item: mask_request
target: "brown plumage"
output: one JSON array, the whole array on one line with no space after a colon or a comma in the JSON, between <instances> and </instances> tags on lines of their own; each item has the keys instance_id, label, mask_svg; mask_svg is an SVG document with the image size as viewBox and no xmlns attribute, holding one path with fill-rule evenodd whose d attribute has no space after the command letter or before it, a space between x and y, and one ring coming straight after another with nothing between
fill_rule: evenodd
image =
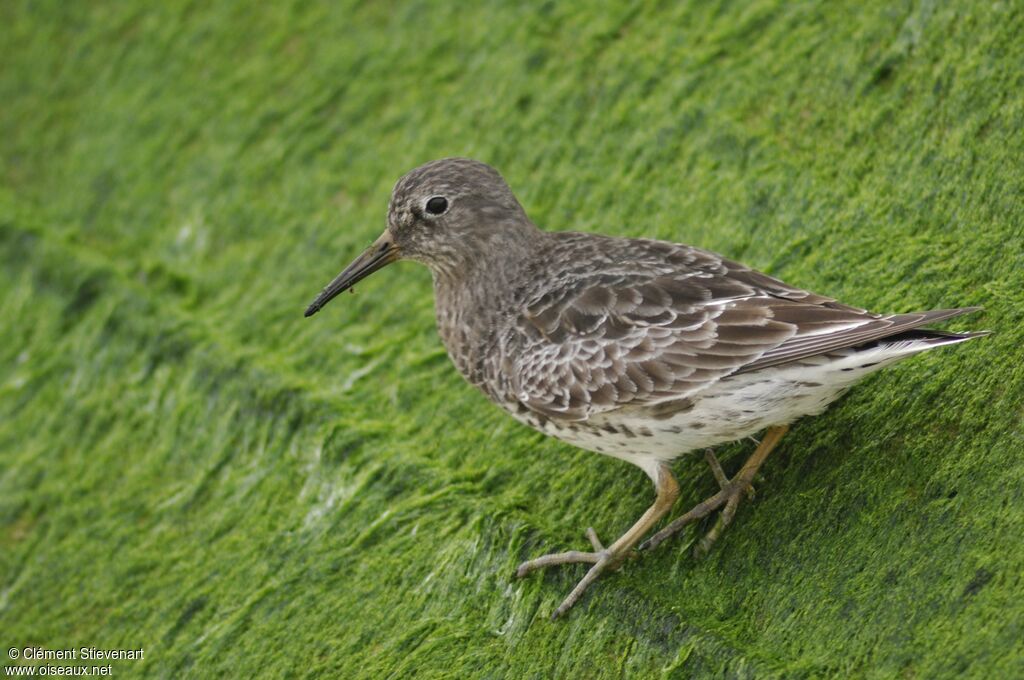
<instances>
[{"instance_id":1,"label":"brown plumage","mask_svg":"<svg viewBox=\"0 0 1024 680\"><path fill-rule=\"evenodd\" d=\"M647 542L653 546L687 524L721 508L720 518L701 544L707 548L731 519L752 477L791 421L820 412L865 374L928 348L965 341L985 333L951 333L920 328L978 308L879 315L795 287L700 248L659 241L537 230L495 169L470 159L447 159L423 165L402 178L394 188L385 233L323 291L305 313L309 317L336 295L386 264L405 257L426 264L433 272L439 333L459 371L497 404L528 425L569 442L634 463L649 473L658 493L656 503L614 544L605 549L589 529L594 551L558 553L522 564L519 575L553 564L584 562L594 566L554 614L566 612L599 574L615 568L670 508L679 491L667 462L689 451L748 436L768 427L768 434L740 472L728 481L710 452L706 456L723 489L672 523Z\"/></svg>"}]
</instances>

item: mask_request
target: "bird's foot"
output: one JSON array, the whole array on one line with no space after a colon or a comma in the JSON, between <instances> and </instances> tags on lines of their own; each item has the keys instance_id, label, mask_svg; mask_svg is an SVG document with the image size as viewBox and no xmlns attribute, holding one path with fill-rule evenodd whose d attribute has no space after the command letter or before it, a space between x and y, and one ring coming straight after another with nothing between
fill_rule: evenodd
<instances>
[{"instance_id":1,"label":"bird's foot","mask_svg":"<svg viewBox=\"0 0 1024 680\"><path fill-rule=\"evenodd\" d=\"M729 486L730 482L717 458L714 453L713 449L707 448L705 451L705 459L721 489L724 490ZM745 491L749 499L753 500L755 493L754 487L748 484ZM755 438L749 437L753 440Z\"/></svg>"},{"instance_id":2,"label":"bird's foot","mask_svg":"<svg viewBox=\"0 0 1024 680\"><path fill-rule=\"evenodd\" d=\"M606 572L618 569L627 556L629 551L614 551L604 547L593 528L588 528L586 534L594 549L594 552L571 551L546 555L524 562L517 568L516 576L521 578L536 570L556 565L576 563L589 563L593 565L586 574L552 614L552 620L557 619L575 605L586 590L599 576Z\"/></svg>"},{"instance_id":3,"label":"bird's foot","mask_svg":"<svg viewBox=\"0 0 1024 680\"><path fill-rule=\"evenodd\" d=\"M693 549L696 557L707 552L732 520L742 497L752 491L749 481L738 479L738 475L733 480L724 482L720 491L697 505L639 545L639 550L651 550L687 526L697 522L717 510L722 509L714 525Z\"/></svg>"},{"instance_id":4,"label":"bird's foot","mask_svg":"<svg viewBox=\"0 0 1024 680\"><path fill-rule=\"evenodd\" d=\"M683 527L697 522L717 510L721 511L714 525L697 544L694 549L695 556L701 556L709 550L732 520L743 496L753 497L754 493L751 483L759 467L787 430L787 426L771 427L755 452L736 475L729 481L713 453L709 448L705 453L705 458L720 486L719 492L701 502L641 544L638 550L648 550L656 547L665 540L679 532Z\"/></svg>"},{"instance_id":5,"label":"bird's foot","mask_svg":"<svg viewBox=\"0 0 1024 680\"><path fill-rule=\"evenodd\" d=\"M552 619L558 618L572 607L595 580L605 572L617 569L627 557L633 554L633 549L639 541L668 511L677 498L679 491L677 483L668 465L662 462L651 474L657 493L655 501L633 525L609 547L605 548L591 527L586 532L595 552L574 551L548 555L525 562L518 567L517 576L522 577L538 569L555 565L583 562L593 565L552 615Z\"/></svg>"},{"instance_id":6,"label":"bird's foot","mask_svg":"<svg viewBox=\"0 0 1024 680\"><path fill-rule=\"evenodd\" d=\"M732 481L725 480L723 476L719 481L721 493L725 493L724 507L720 506L722 508L713 526L698 542L693 551L694 557L700 557L707 553L724 530L731 522L743 496L753 499L755 491L748 480L740 479L739 475Z\"/></svg>"}]
</instances>

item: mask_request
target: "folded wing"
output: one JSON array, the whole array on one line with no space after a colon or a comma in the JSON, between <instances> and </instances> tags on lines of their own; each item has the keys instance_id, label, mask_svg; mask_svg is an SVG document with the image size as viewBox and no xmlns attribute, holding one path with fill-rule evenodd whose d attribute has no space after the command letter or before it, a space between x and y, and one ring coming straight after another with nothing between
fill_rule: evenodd
<instances>
[{"instance_id":1,"label":"folded wing","mask_svg":"<svg viewBox=\"0 0 1024 680\"><path fill-rule=\"evenodd\" d=\"M650 241L631 241L640 252L610 264L604 271L569 271L557 283L521 308L510 343L515 344L515 396L526 408L552 419L579 420L629 405L654 404L690 397L728 375L777 365L868 342L955 314L955 310L883 317L792 286L701 249Z\"/></svg>"}]
</instances>

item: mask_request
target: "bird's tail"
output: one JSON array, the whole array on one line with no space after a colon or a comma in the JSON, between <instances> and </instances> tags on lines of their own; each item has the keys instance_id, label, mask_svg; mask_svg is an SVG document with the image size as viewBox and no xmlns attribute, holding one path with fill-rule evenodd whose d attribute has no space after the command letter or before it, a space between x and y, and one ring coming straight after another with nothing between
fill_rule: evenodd
<instances>
[{"instance_id":1,"label":"bird's tail","mask_svg":"<svg viewBox=\"0 0 1024 680\"><path fill-rule=\"evenodd\" d=\"M918 351L942 345L954 344L975 338L990 335L992 331L987 330L967 332L940 331L921 327L931 323L935 323L973 312L980 311L981 307L975 306L962 308L935 310L924 312L896 315L890 318L899 326L901 319L912 320L913 327L875 340L864 348L879 344L892 345L903 343L911 344L919 348Z\"/></svg>"}]
</instances>

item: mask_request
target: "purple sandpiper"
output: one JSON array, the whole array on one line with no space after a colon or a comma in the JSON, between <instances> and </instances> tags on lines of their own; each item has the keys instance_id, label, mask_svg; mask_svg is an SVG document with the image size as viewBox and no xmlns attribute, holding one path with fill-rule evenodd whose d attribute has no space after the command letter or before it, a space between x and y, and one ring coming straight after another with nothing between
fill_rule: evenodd
<instances>
[{"instance_id":1,"label":"purple sandpiper","mask_svg":"<svg viewBox=\"0 0 1024 680\"><path fill-rule=\"evenodd\" d=\"M553 614L555 618L571 608L595 578L618 567L677 500L680 491L668 463L688 452L702 449L721 489L657 532L640 547L653 547L677 531L717 510L720 515L697 547L706 551L729 523L760 466L795 419L820 413L862 377L915 353L985 335L926 329L922 326L979 309L975 307L880 315L801 289L700 248L657 240L615 238L587 233L541 231L533 224L498 171L483 163L459 157L426 163L403 176L392 190L385 232L334 279L305 311L307 317L367 276L397 259L423 262L433 274L438 332L460 374L521 423L574 445L633 463L649 475L658 494L652 506L617 540L605 548L591 528L586 532L594 550L561 552L529 560L518 567L518 577L552 564L587 563L591 568ZM754 453L730 480L708 447L751 436L766 429Z\"/></svg>"}]
</instances>

